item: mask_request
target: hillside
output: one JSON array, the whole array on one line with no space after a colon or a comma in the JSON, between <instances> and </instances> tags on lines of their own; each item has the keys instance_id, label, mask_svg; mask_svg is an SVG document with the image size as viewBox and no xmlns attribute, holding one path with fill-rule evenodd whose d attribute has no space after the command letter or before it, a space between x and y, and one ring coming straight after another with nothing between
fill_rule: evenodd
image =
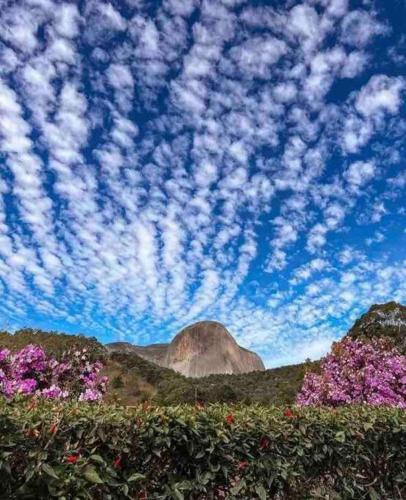
<instances>
[{"instance_id":1,"label":"hillside","mask_svg":"<svg viewBox=\"0 0 406 500\"><path fill-rule=\"evenodd\" d=\"M133 353L114 352L110 355L109 368L114 374L108 398L118 398L127 404L142 400L151 399L158 404L167 405L182 403L192 403L199 399L205 402L257 402L277 404L288 404L292 403L307 370L317 371L318 363L306 363L261 371L239 374L212 375L200 378L188 378L170 369L161 367L146 360ZM115 387L117 379L122 381L121 387Z\"/></svg>"},{"instance_id":2,"label":"hillside","mask_svg":"<svg viewBox=\"0 0 406 500\"><path fill-rule=\"evenodd\" d=\"M82 336L68 335L56 332L47 332L30 329L22 329L13 334L6 332L0 332L0 346L9 348L13 351L20 349L25 345L32 343L42 345L47 352L58 357L65 350L75 347L88 349L94 359L103 359L106 365L104 372L111 379L106 401L131 405L147 400L158 404L169 405L187 402L193 403L197 400L208 402L259 402L279 404L289 404L293 402L306 370L313 370L317 368L317 363L302 364L267 370L235 375L212 375L201 378L188 378L171 369L159 366L139 356L130 350L108 353L106 348L95 339Z\"/></svg>"},{"instance_id":3,"label":"hillside","mask_svg":"<svg viewBox=\"0 0 406 500\"><path fill-rule=\"evenodd\" d=\"M86 348L91 354L91 358L96 359L104 359L107 353L105 347L94 337L87 337L80 334L76 335L72 335L54 331L43 331L37 329L25 328L16 331L13 335L6 331L0 331L0 347L7 348L14 352L29 344L37 344L43 347L48 353L58 357L65 351L72 349L74 347L81 349Z\"/></svg>"}]
</instances>

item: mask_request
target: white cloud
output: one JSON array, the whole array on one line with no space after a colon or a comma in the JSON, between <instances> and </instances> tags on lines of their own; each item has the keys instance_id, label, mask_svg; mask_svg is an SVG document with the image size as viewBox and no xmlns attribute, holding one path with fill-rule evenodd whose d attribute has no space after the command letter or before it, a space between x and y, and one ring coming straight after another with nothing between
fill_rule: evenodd
<instances>
[{"instance_id":1,"label":"white cloud","mask_svg":"<svg viewBox=\"0 0 406 500\"><path fill-rule=\"evenodd\" d=\"M297 5L292 8L289 14L289 21L288 29L292 31L292 33L308 38L314 38L318 33L318 17L317 13L315 9L305 4Z\"/></svg>"},{"instance_id":2,"label":"white cloud","mask_svg":"<svg viewBox=\"0 0 406 500\"><path fill-rule=\"evenodd\" d=\"M393 114L397 113L402 102L401 97L402 92L405 90L406 86L404 78L400 77L389 77L385 75L374 75L369 81L366 86L363 87L359 93L356 100L355 106L358 112L367 117L371 116L378 112L383 111Z\"/></svg>"},{"instance_id":3,"label":"white cloud","mask_svg":"<svg viewBox=\"0 0 406 500\"><path fill-rule=\"evenodd\" d=\"M79 25L80 15L77 6L74 4L64 3L60 5L60 8L56 10L55 22L54 27L58 34L67 38L72 38L78 35L79 31Z\"/></svg>"},{"instance_id":4,"label":"white cloud","mask_svg":"<svg viewBox=\"0 0 406 500\"><path fill-rule=\"evenodd\" d=\"M331 339L341 336L346 320L374 301L405 297L404 263L378 251L380 234L389 240L392 227L381 229L390 214L403 215L398 204L404 182L392 160L401 158L403 78L377 74L361 89L357 80L341 82L379 69L371 42L386 33L372 8L354 11L346 0L305 1L276 8L236 1L165 1L151 10L145 2L127 3L87 0L83 3L22 0L21 4L10 2L0 11L0 145L4 166L0 181L0 314L16 325L35 316L42 322L98 335L121 336L136 342L164 341L186 323L209 316L223 321L245 346L259 349L269 363L300 361L306 353L318 357ZM307 346L296 358L290 354L297 344ZM357 224L366 226L365 237L356 238ZM368 244L377 250L376 258L368 257Z\"/></svg>"},{"instance_id":5,"label":"white cloud","mask_svg":"<svg viewBox=\"0 0 406 500\"><path fill-rule=\"evenodd\" d=\"M384 26L369 13L363 10L356 10L348 13L344 18L342 24L342 41L346 44L354 46L358 48L365 46L371 41L373 37L380 34L384 34L386 30Z\"/></svg>"},{"instance_id":6,"label":"white cloud","mask_svg":"<svg viewBox=\"0 0 406 500\"><path fill-rule=\"evenodd\" d=\"M350 185L352 187L356 189L360 187L365 184L374 177L376 170L374 163L370 162L360 161L352 163L344 173L344 177Z\"/></svg>"},{"instance_id":7,"label":"white cloud","mask_svg":"<svg viewBox=\"0 0 406 500\"><path fill-rule=\"evenodd\" d=\"M111 64L107 71L107 77L110 84L112 86L116 89L119 90L127 88L132 88L134 85L134 80L130 70L128 67L122 64Z\"/></svg>"}]
</instances>

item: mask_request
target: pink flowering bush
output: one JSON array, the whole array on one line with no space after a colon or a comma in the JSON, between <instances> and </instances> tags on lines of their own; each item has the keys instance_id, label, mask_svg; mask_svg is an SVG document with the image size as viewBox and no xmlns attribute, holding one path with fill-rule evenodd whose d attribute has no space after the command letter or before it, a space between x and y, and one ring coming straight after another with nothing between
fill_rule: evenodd
<instances>
[{"instance_id":1,"label":"pink flowering bush","mask_svg":"<svg viewBox=\"0 0 406 500\"><path fill-rule=\"evenodd\" d=\"M306 374L303 385L297 396L297 404L301 406L317 405L338 406L349 404L365 404L377 406L390 406L402 408L406 408L406 356L401 354L394 348L389 346L384 340L376 339L368 343L347 338L342 341L334 344L331 353L326 357L321 366L321 374L310 373Z\"/></svg>"},{"instance_id":2,"label":"pink flowering bush","mask_svg":"<svg viewBox=\"0 0 406 500\"><path fill-rule=\"evenodd\" d=\"M81 401L100 401L107 388L107 377L100 377L100 371L103 366L99 361L91 362L86 349L78 350L74 349L65 353L60 360L47 357L42 347L35 345L28 345L13 355L8 349L0 349L0 393L10 399L17 394L28 395L35 395L47 399L77 399Z\"/></svg>"}]
</instances>

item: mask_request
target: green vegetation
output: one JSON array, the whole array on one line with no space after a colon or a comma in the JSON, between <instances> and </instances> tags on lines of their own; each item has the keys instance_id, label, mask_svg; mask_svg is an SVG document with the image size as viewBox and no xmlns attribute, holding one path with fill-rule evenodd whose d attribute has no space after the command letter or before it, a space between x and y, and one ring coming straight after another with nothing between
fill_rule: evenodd
<instances>
[{"instance_id":1,"label":"green vegetation","mask_svg":"<svg viewBox=\"0 0 406 500\"><path fill-rule=\"evenodd\" d=\"M91 356L92 360L104 359L106 352L104 346L98 342L96 338L92 337L88 337L81 335L71 335L53 331L47 332L36 329L25 328L17 331L13 334L6 331L0 331L0 347L7 348L14 352L20 350L25 346L29 344L35 344L41 346L50 355L60 358L64 352L69 351L75 348L79 350L86 349Z\"/></svg>"},{"instance_id":2,"label":"green vegetation","mask_svg":"<svg viewBox=\"0 0 406 500\"><path fill-rule=\"evenodd\" d=\"M92 360L100 359L106 364L102 374L108 376L110 380L106 401L128 405L133 405L146 400L162 405L172 405L184 403L194 403L197 399L209 403L219 402L228 403L241 402L248 403L255 402L267 404L292 404L303 380L304 374L308 371L317 371L318 363L309 362L296 365L238 375L214 375L197 379L188 378L170 369L161 367L144 359L133 353L115 352L109 355L103 345L94 338L28 329L24 329L12 334L0 331L0 346L16 351L28 344L37 344L42 346L47 353L60 357L65 352L74 348L87 349Z\"/></svg>"},{"instance_id":3,"label":"green vegetation","mask_svg":"<svg viewBox=\"0 0 406 500\"><path fill-rule=\"evenodd\" d=\"M0 479L2 498L65 498L98 499L119 498L146 499L260 499L273 498L290 500L310 498L342 499L346 498L401 499L406 497L406 413L398 409L359 407L355 406L333 410L314 408L293 411L255 405L211 405L202 409L194 406L124 408L112 405L69 404L38 401L35 406L30 400L7 403L3 398L0 402Z\"/></svg>"},{"instance_id":4,"label":"green vegetation","mask_svg":"<svg viewBox=\"0 0 406 500\"><path fill-rule=\"evenodd\" d=\"M114 399L126 404L135 404L141 399L148 399L159 405L171 405L183 403L192 403L198 400L208 403L220 402L225 403L243 402L247 404L252 403L275 404L280 405L293 404L296 395L303 381L304 374L308 371L318 371L319 363L312 362L238 375L212 375L201 378L188 378L170 369L164 368L147 361L132 353L113 352L110 356L108 368L115 367L115 376L119 375L124 382L124 386L120 388L110 389L110 396L114 393ZM136 395L133 390L139 386L143 383Z\"/></svg>"}]
</instances>

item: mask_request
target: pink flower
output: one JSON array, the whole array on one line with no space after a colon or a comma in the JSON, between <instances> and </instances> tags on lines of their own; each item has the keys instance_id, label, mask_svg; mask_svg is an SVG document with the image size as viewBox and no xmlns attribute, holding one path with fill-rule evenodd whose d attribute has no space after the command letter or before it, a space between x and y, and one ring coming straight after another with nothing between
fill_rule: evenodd
<instances>
[{"instance_id":1,"label":"pink flower","mask_svg":"<svg viewBox=\"0 0 406 500\"><path fill-rule=\"evenodd\" d=\"M87 355L82 354L87 350L77 351L79 356L72 355L72 351L65 352L61 360L48 358L42 347L35 345L27 345L18 352L12 355L8 349L0 349L0 394L10 398L18 394L28 395L33 394L46 399L64 399L68 397L85 401L99 401L107 389L108 377L100 377L99 373L103 366L101 362L97 361L93 363L87 360Z\"/></svg>"},{"instance_id":2,"label":"pink flower","mask_svg":"<svg viewBox=\"0 0 406 500\"><path fill-rule=\"evenodd\" d=\"M333 345L332 351L324 360L321 367L321 374L308 373L305 377L302 388L297 397L297 404L302 406L313 405L328 405L333 407L348 404L362 404L392 406L406 409L406 393L405 389L406 373L406 356L402 355L394 348L389 348L383 340L376 339L368 343L346 337L344 340Z\"/></svg>"},{"instance_id":3,"label":"pink flower","mask_svg":"<svg viewBox=\"0 0 406 500\"><path fill-rule=\"evenodd\" d=\"M84 392L80 394L79 399L79 401L100 401L102 398L102 394L100 391L92 389L87 388Z\"/></svg>"}]
</instances>

